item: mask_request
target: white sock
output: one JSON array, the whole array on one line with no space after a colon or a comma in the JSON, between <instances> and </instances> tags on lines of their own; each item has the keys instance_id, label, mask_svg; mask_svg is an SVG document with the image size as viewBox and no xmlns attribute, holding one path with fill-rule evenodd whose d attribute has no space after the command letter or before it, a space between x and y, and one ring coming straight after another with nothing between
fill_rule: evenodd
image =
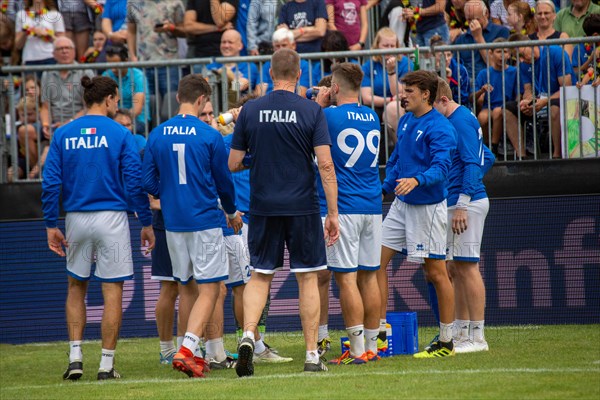
<instances>
[{"instance_id":1,"label":"white sock","mask_svg":"<svg viewBox=\"0 0 600 400\"><path fill-rule=\"evenodd\" d=\"M176 339L176 349L182 348L181 347L183 343L184 337L182 336L177 336Z\"/></svg>"},{"instance_id":2,"label":"white sock","mask_svg":"<svg viewBox=\"0 0 600 400\"><path fill-rule=\"evenodd\" d=\"M259 354L265 351L266 349L266 347L262 339L260 339L256 341L254 345L254 354Z\"/></svg>"},{"instance_id":3,"label":"white sock","mask_svg":"<svg viewBox=\"0 0 600 400\"><path fill-rule=\"evenodd\" d=\"M367 352L370 351L374 354L377 354L377 342L379 330L377 329L365 329L364 333L365 339L365 349Z\"/></svg>"},{"instance_id":4,"label":"white sock","mask_svg":"<svg viewBox=\"0 0 600 400\"><path fill-rule=\"evenodd\" d=\"M475 341L480 342L485 341L484 330L484 320L480 320L482 321L471 321L470 324L472 339L475 343Z\"/></svg>"},{"instance_id":5,"label":"white sock","mask_svg":"<svg viewBox=\"0 0 600 400\"><path fill-rule=\"evenodd\" d=\"M102 370L109 372L112 368L113 370L114 362L114 358L115 350L102 349L102 353L100 365L99 369Z\"/></svg>"},{"instance_id":6,"label":"white sock","mask_svg":"<svg viewBox=\"0 0 600 400\"><path fill-rule=\"evenodd\" d=\"M243 336L243 338L249 337L248 338L252 339L253 343L255 340L255 336L253 331L244 331Z\"/></svg>"},{"instance_id":7,"label":"white sock","mask_svg":"<svg viewBox=\"0 0 600 400\"><path fill-rule=\"evenodd\" d=\"M202 338L200 338L198 344L198 345L193 355L201 358L205 358L205 348L204 339Z\"/></svg>"},{"instance_id":8,"label":"white sock","mask_svg":"<svg viewBox=\"0 0 600 400\"><path fill-rule=\"evenodd\" d=\"M199 345L200 339L198 336L190 332L186 332L184 338L182 345L182 347L184 347L188 349L194 355Z\"/></svg>"},{"instance_id":9,"label":"white sock","mask_svg":"<svg viewBox=\"0 0 600 400\"><path fill-rule=\"evenodd\" d=\"M358 357L364 354L365 350L364 339L364 325L359 325L355 326L346 328L347 333L350 341L350 354L354 356Z\"/></svg>"},{"instance_id":10,"label":"white sock","mask_svg":"<svg viewBox=\"0 0 600 400\"><path fill-rule=\"evenodd\" d=\"M172 340L170 341L160 341L160 352L164 355L169 354L176 351L173 341Z\"/></svg>"},{"instance_id":11,"label":"white sock","mask_svg":"<svg viewBox=\"0 0 600 400\"><path fill-rule=\"evenodd\" d=\"M440 321L440 331L439 340L446 343L451 341L452 337L453 323L447 324L441 323Z\"/></svg>"},{"instance_id":12,"label":"white sock","mask_svg":"<svg viewBox=\"0 0 600 400\"><path fill-rule=\"evenodd\" d=\"M380 319L379 333L380 332L386 332L386 327L387 323L386 319Z\"/></svg>"},{"instance_id":13,"label":"white sock","mask_svg":"<svg viewBox=\"0 0 600 400\"><path fill-rule=\"evenodd\" d=\"M324 339L329 337L328 332L328 325L326 324L324 325L319 325L318 330L318 341L320 341Z\"/></svg>"},{"instance_id":14,"label":"white sock","mask_svg":"<svg viewBox=\"0 0 600 400\"><path fill-rule=\"evenodd\" d=\"M315 350L311 351L307 351L306 354L306 362L308 362L316 364L320 361L319 360L318 352Z\"/></svg>"},{"instance_id":15,"label":"white sock","mask_svg":"<svg viewBox=\"0 0 600 400\"><path fill-rule=\"evenodd\" d=\"M225 360L227 356L226 355L224 347L223 338L219 338L206 341L206 359L211 360L209 359L214 359L219 362Z\"/></svg>"},{"instance_id":16,"label":"white sock","mask_svg":"<svg viewBox=\"0 0 600 400\"><path fill-rule=\"evenodd\" d=\"M70 341L69 344L70 348L69 357L69 361L72 362L78 361L82 361L82 347L81 349L82 341L80 340L76 341Z\"/></svg>"},{"instance_id":17,"label":"white sock","mask_svg":"<svg viewBox=\"0 0 600 400\"><path fill-rule=\"evenodd\" d=\"M453 338L455 340L467 340L469 337L469 329L470 321L468 320L460 320L458 319L454 321L454 325Z\"/></svg>"}]
</instances>

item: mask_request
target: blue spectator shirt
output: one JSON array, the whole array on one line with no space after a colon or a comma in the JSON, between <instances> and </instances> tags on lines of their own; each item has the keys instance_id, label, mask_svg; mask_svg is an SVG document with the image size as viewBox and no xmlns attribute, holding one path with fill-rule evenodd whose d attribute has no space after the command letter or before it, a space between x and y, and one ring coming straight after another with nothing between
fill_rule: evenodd
<instances>
[{"instance_id":1,"label":"blue spectator shirt","mask_svg":"<svg viewBox=\"0 0 600 400\"><path fill-rule=\"evenodd\" d=\"M489 96L489 105L491 109L499 107L503 107L503 85L502 78L503 72L492 67L488 67L480 72L476 80L476 91L480 90L482 86L489 83L494 89L492 92L485 93L482 108L487 110L488 106L488 94ZM504 98L506 102L516 100L518 95L517 76L517 68L512 66L508 66L504 71ZM488 78L488 71L489 73L489 81Z\"/></svg>"},{"instance_id":2,"label":"blue spectator shirt","mask_svg":"<svg viewBox=\"0 0 600 400\"><path fill-rule=\"evenodd\" d=\"M142 191L141 176L141 159L131 132L108 117L96 115L85 115L57 129L54 134L43 171L42 190L42 207L47 228L56 228L59 211L59 198L62 190L63 208L67 212L110 211L126 211L128 207L127 201L128 197L143 226L151 226L152 218L146 193Z\"/></svg>"},{"instance_id":3,"label":"blue spectator shirt","mask_svg":"<svg viewBox=\"0 0 600 400\"><path fill-rule=\"evenodd\" d=\"M473 73L473 64L472 53L475 61L475 78L481 70L487 67L486 61L481 56L478 50L463 50L458 52L460 56L460 61L468 71L469 75ZM491 43L498 37L508 38L510 34L508 28L489 22L486 28L483 29L483 36L486 43ZM476 44L475 40L472 35L470 30L468 30L456 38L453 44Z\"/></svg>"},{"instance_id":4,"label":"blue spectator shirt","mask_svg":"<svg viewBox=\"0 0 600 400\"><path fill-rule=\"evenodd\" d=\"M378 61L373 61L369 60L362 65L362 68L364 75L361 86L364 87L372 87L373 92L372 94L376 96L387 97L391 96L391 93L387 71L383 64ZM398 80L408 72L414 70L413 63L406 57L403 56L397 63L397 75L396 77ZM371 79L371 71L373 76Z\"/></svg>"},{"instance_id":5,"label":"blue spectator shirt","mask_svg":"<svg viewBox=\"0 0 600 400\"><path fill-rule=\"evenodd\" d=\"M471 83L468 72L464 65L460 64L452 57L449 68L452 70L452 76L449 80L449 85L453 94L453 100L459 104L469 107L471 104ZM458 80L460 70L460 82Z\"/></svg>"},{"instance_id":6,"label":"blue spectator shirt","mask_svg":"<svg viewBox=\"0 0 600 400\"><path fill-rule=\"evenodd\" d=\"M146 121L150 121L149 111L150 103L150 97L147 92L148 84L145 76L141 69L134 68L128 68L126 75L115 75L111 69L106 70L102 75L109 77L117 82L119 86L119 91L121 98L120 102L120 107L130 109L133 107L133 96L138 93L146 93L145 98L145 103L140 114L136 118L136 124L143 126L145 125Z\"/></svg>"},{"instance_id":7,"label":"blue spectator shirt","mask_svg":"<svg viewBox=\"0 0 600 400\"><path fill-rule=\"evenodd\" d=\"M560 46L553 45L549 46L539 46L540 56L534 63L535 83L535 93L536 97L545 96L549 97L560 89L558 78L564 76L569 75L573 76L573 71L571 63L567 53ZM532 65L522 62L520 64L520 78L523 85L532 83ZM550 65L550 75L548 75L548 60ZM548 87L548 78L550 81L550 87ZM564 74L563 71L563 59L564 61Z\"/></svg>"},{"instance_id":8,"label":"blue spectator shirt","mask_svg":"<svg viewBox=\"0 0 600 400\"><path fill-rule=\"evenodd\" d=\"M126 23L127 9L127 0L107 0L104 7L102 18L106 18L111 20L112 24L112 31L115 32L126 28L126 26L122 26Z\"/></svg>"}]
</instances>

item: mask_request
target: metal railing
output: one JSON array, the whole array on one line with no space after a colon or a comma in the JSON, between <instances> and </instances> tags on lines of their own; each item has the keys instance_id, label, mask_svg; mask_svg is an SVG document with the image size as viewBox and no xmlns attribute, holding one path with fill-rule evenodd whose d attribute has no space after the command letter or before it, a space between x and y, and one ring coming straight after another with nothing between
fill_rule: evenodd
<instances>
[{"instance_id":1,"label":"metal railing","mask_svg":"<svg viewBox=\"0 0 600 400\"><path fill-rule=\"evenodd\" d=\"M153 86L156 94L160 85L158 71L164 67L175 68L179 79L190 71L200 71L206 76L213 89L212 102L216 114L229 108L231 100L238 100L243 94L235 83L228 80L225 69L218 74L210 72L207 67L214 63L255 64L258 72L257 76L248 76L251 88L264 81L262 77L266 62L270 61L270 56L251 56L247 57L223 57L175 60L156 62L147 61L93 64L30 66L12 66L1 68L7 79L7 91L0 98L0 108L4 109L2 101L8 102L8 121L2 119L0 145L0 182L6 182L8 173L7 159L10 154L14 181L26 181L39 180L41 175L39 169L31 174L33 166L43 158L48 141L39 133L35 141L38 160L30 160L31 139L19 144L16 106L21 95L15 86L18 77L24 84L26 75L50 71L67 71L89 69L98 72L110 69L118 70L118 82L122 83L124 71L131 68L141 69L146 77L147 70L153 70L154 81L145 83ZM369 65L371 82L374 81L373 57L394 56L418 57L423 69L436 69L435 55L450 51L460 63L460 52L468 52L474 66L475 56L481 49L511 48L518 61L521 49L552 45L576 45L582 43L592 44L594 52L600 41L600 37L519 42L509 42L467 45L448 45L431 48L410 48L303 54L300 57L308 62L309 86L318 84L313 79L313 71L318 64L321 77L327 75L323 61L327 59L346 60L363 63ZM146 86L144 92L149 98L149 108L142 129L138 126L138 131L147 136L153 128L177 112L174 91L167 91L162 95L149 95ZM387 100L384 108L376 107L373 100L367 105L377 109L382 117L382 162L387 159L395 141L392 127L397 126L397 116L403 113L397 98L389 102L392 93L387 93L387 88L384 84L381 96ZM533 114L532 132L527 133L532 136L532 159L552 158L552 137L538 139L538 121L546 119L550 132L556 122L551 112ZM582 105L577 120L572 125L583 127L583 118L588 118L595 129L590 140L593 156L600 157L598 145L600 140L598 115L599 91L595 91L592 99L587 100L585 116ZM503 72L503 120L502 143L505 150L509 147L506 126L506 99L504 95L505 85ZM516 144L520 148L525 140L522 113L517 113L518 122L517 126L518 136ZM497 161L519 160L523 158L504 150ZM488 121L488 131L483 134L488 144L492 141L491 112ZM437 66L441 76L445 77L446 65L442 55ZM579 130L579 153L572 156L585 156L583 149L583 132ZM32 106L39 117L41 111L39 103L29 104L25 100L25 115L28 107ZM563 107L560 114L564 127L568 125L567 107ZM548 59L544 65L550 88L551 65ZM19 167L19 158L25 167L23 177L14 176ZM536 82L535 63L531 68L532 83ZM550 154L546 155L540 149L547 146L539 140L547 142ZM533 83L534 107L539 100ZM401 86L396 80L394 93L401 93ZM167 88L171 86L172 77L166 73ZM560 134L563 141L569 139L566 130ZM475 79L475 67L469 74L472 83ZM563 59L563 71L559 71L563 76L566 72L566 60ZM462 98L459 90L458 101L470 104ZM510 59L503 60L503 66L510 64ZM471 98L475 90L475 85L471 84ZM581 105L583 100L580 96L575 103ZM476 104L472 103L472 111L476 112ZM67 121L60 120L53 123L60 124ZM34 75L35 84L40 80ZM566 88L562 86L561 91L565 94ZM375 93L372 83L370 92ZM461 77L457 76L459 87ZM49 87L40 89L50 91ZM73 86L72 90L80 90Z\"/></svg>"}]
</instances>

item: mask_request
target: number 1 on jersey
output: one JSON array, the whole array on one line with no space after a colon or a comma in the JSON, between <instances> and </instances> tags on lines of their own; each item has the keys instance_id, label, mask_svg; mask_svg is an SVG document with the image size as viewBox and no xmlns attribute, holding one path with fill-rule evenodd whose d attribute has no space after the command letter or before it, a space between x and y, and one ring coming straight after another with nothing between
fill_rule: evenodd
<instances>
[{"instance_id":1,"label":"number 1 on jersey","mask_svg":"<svg viewBox=\"0 0 600 400\"><path fill-rule=\"evenodd\" d=\"M185 144L181 143L173 143L173 149L177 154L179 184L183 185L187 183L186 173L185 156Z\"/></svg>"}]
</instances>

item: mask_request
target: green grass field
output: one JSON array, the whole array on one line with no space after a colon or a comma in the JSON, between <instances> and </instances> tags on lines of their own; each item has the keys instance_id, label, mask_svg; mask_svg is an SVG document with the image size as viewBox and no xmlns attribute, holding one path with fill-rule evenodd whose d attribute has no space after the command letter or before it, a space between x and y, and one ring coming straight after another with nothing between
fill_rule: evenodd
<instances>
[{"instance_id":1,"label":"green grass field","mask_svg":"<svg viewBox=\"0 0 600 400\"><path fill-rule=\"evenodd\" d=\"M183 374L158 363L158 339L125 339L120 341L116 357L116 368L123 376L122 380L98 383L95 379L98 366L100 345L97 341L84 343L84 377L78 382L62 382L62 374L68 362L66 342L24 345L0 345L0 398L5 399L138 399L146 398L167 399L219 398L270 399L327 399L334 398L371 399L446 398L467 399L600 399L600 325L596 325L491 327L485 330L490 349L487 353L465 354L446 359L415 360L410 356L396 356L362 366L331 366L329 373L307 374L302 372L304 353L302 338L296 334L274 334L267 339L283 355L294 357L294 363L274 365L256 364L255 377L239 379L233 370L211 372L207 379L189 379ZM432 327L419 330L421 346L434 335ZM343 332L334 332L332 355L339 355L339 337ZM225 345L233 350L235 338L227 336Z\"/></svg>"}]
</instances>

